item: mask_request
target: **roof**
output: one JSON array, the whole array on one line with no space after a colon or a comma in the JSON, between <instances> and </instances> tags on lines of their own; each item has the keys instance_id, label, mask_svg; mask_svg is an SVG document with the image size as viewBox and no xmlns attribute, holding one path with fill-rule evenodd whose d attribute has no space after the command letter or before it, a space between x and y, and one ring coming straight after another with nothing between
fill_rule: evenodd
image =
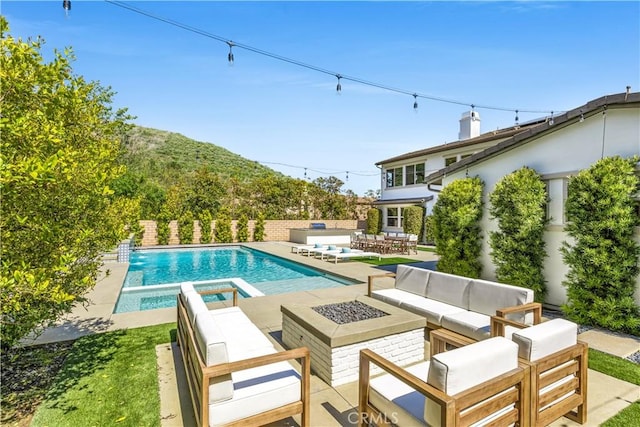
<instances>
[{"instance_id":1,"label":"roof","mask_svg":"<svg viewBox=\"0 0 640 427\"><path fill-rule=\"evenodd\" d=\"M435 172L425 178L425 183L435 183L447 175L481 162L527 143L542 135L554 132L579 121L581 117L589 117L610 108L622 108L637 107L640 102L640 92L633 93L622 93L604 96L591 101L586 104L555 117L553 121L544 120L526 128L522 128L517 132L513 133L510 137L494 145Z\"/></svg>"},{"instance_id":2,"label":"roof","mask_svg":"<svg viewBox=\"0 0 640 427\"><path fill-rule=\"evenodd\" d=\"M407 153L401 155L377 162L376 165L405 160L421 156L433 154L451 150L457 148L462 148L501 139L507 138L524 130L544 122L545 118L520 125L498 130L487 132L476 137L443 144Z\"/></svg>"}]
</instances>

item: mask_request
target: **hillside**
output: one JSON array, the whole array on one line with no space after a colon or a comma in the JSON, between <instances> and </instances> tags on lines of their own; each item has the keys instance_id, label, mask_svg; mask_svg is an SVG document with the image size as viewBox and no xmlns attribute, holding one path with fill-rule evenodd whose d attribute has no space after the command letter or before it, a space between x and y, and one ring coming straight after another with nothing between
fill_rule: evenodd
<instances>
[{"instance_id":1,"label":"hillside","mask_svg":"<svg viewBox=\"0 0 640 427\"><path fill-rule=\"evenodd\" d=\"M207 142L199 142L176 133L138 126L134 126L127 134L124 143L126 150L124 157L124 162L129 171L142 175L148 180L156 183L165 188L175 182L176 178L183 176L205 166L213 173L226 177L233 177L241 182L245 182L270 176L277 177L284 177L281 173L277 172L254 161L249 160L226 149Z\"/></svg>"}]
</instances>

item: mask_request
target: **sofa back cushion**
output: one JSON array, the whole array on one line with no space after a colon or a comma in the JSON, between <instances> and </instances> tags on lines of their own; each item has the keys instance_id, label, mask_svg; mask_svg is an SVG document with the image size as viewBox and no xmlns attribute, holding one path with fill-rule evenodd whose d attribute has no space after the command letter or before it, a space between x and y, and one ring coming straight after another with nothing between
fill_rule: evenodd
<instances>
[{"instance_id":1,"label":"sofa back cushion","mask_svg":"<svg viewBox=\"0 0 640 427\"><path fill-rule=\"evenodd\" d=\"M450 396L454 395L506 373L518 367L518 347L514 342L502 337L494 337L453 350L437 354L432 357L427 377L427 383ZM425 404L424 420L431 426L441 426L440 411L440 406L427 397ZM497 412L503 408L496 408Z\"/></svg>"},{"instance_id":2,"label":"sofa back cushion","mask_svg":"<svg viewBox=\"0 0 640 427\"><path fill-rule=\"evenodd\" d=\"M519 357L532 362L574 345L577 343L577 324L567 320L558 318L554 319L512 333L512 340L519 346Z\"/></svg>"},{"instance_id":3,"label":"sofa back cushion","mask_svg":"<svg viewBox=\"0 0 640 427\"><path fill-rule=\"evenodd\" d=\"M427 289L427 297L448 304L467 310L469 305L469 286L472 279L466 277L433 271L429 275Z\"/></svg>"},{"instance_id":4,"label":"sofa back cushion","mask_svg":"<svg viewBox=\"0 0 640 427\"><path fill-rule=\"evenodd\" d=\"M186 308L188 317L190 322L192 326L194 326L197 318L202 313L209 314L209 310L201 295L197 292L187 292L184 296L186 303Z\"/></svg>"},{"instance_id":5,"label":"sofa back cushion","mask_svg":"<svg viewBox=\"0 0 640 427\"><path fill-rule=\"evenodd\" d=\"M224 335L216 323L211 315L199 315L196 319L194 331L197 345L205 365L210 366L228 362L227 346L225 340ZM209 404L233 398L233 386L231 373L223 376L212 379L209 388Z\"/></svg>"},{"instance_id":6,"label":"sofa back cushion","mask_svg":"<svg viewBox=\"0 0 640 427\"><path fill-rule=\"evenodd\" d=\"M534 292L530 289L483 280L477 279L473 279L469 289L469 310L490 316L496 315L496 310L503 308L520 305L534 301ZM511 314L507 318L521 323L525 323L525 312L519 312Z\"/></svg>"},{"instance_id":7,"label":"sofa back cushion","mask_svg":"<svg viewBox=\"0 0 640 427\"><path fill-rule=\"evenodd\" d=\"M427 286L430 270L408 266L401 264L397 266L395 284L395 288L424 297L427 295Z\"/></svg>"}]
</instances>

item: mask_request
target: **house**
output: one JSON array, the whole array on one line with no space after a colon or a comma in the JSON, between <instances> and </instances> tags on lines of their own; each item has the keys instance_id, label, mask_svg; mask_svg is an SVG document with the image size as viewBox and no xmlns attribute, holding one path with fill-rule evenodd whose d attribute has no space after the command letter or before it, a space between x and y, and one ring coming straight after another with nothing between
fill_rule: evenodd
<instances>
[{"instance_id":1,"label":"house","mask_svg":"<svg viewBox=\"0 0 640 427\"><path fill-rule=\"evenodd\" d=\"M403 209L409 206L423 206L426 210L428 216L436 202L440 186L428 183L425 178L434 173L508 139L527 130L543 123L545 119L537 120L524 124L480 134L480 127L481 122L479 113L473 110L463 114L460 120L459 140L393 157L376 163L382 172L381 197L372 204L382 210L382 231L393 232L403 231Z\"/></svg>"},{"instance_id":2,"label":"house","mask_svg":"<svg viewBox=\"0 0 640 427\"><path fill-rule=\"evenodd\" d=\"M626 158L640 154L640 93L621 93L601 97L556 117L518 129L508 135L509 131L485 145L466 145L461 141L454 145L459 149L446 151L441 149L435 153L441 156L457 154L461 157L458 161L428 174L420 186L424 198L431 197L430 191L443 188L453 181L466 176L478 176L484 181L484 213L481 225L483 231L482 252L483 277L490 280L495 279L495 268L490 258L489 233L498 227L489 215L489 194L503 177L524 166L534 169L541 175L548 187L548 224L545 231L547 257L544 272L548 287L547 304L559 306L566 301L566 290L561 284L568 270L559 251L563 241L569 240L563 228L566 222L565 205L569 178L602 158L619 155ZM414 157L408 155L396 157L396 163L390 160L383 162L386 167L426 161L429 155L425 150ZM636 303L640 304L640 279L639 277L635 295ZM635 232L635 239L640 243L640 226ZM416 191L410 195L417 200L420 193ZM389 196L389 188L384 192Z\"/></svg>"}]
</instances>

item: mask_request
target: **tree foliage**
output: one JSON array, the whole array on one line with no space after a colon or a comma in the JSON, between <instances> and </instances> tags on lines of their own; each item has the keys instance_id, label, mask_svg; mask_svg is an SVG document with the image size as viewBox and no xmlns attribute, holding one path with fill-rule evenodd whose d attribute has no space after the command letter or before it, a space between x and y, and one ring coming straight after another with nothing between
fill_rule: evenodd
<instances>
[{"instance_id":1,"label":"tree foliage","mask_svg":"<svg viewBox=\"0 0 640 427\"><path fill-rule=\"evenodd\" d=\"M424 208L417 206L409 206L404 208L403 221L403 229L405 233L412 234L420 236L423 228Z\"/></svg>"},{"instance_id":2,"label":"tree foliage","mask_svg":"<svg viewBox=\"0 0 640 427\"><path fill-rule=\"evenodd\" d=\"M209 210L202 210L198 216L198 220L200 224L200 228L201 234L200 243L206 244L211 243L212 231L212 222L213 218Z\"/></svg>"},{"instance_id":3,"label":"tree foliage","mask_svg":"<svg viewBox=\"0 0 640 427\"><path fill-rule=\"evenodd\" d=\"M265 235L265 219L263 214L259 213L257 217L256 221L254 225L254 230L253 241L260 242L264 241Z\"/></svg>"},{"instance_id":4,"label":"tree foliage","mask_svg":"<svg viewBox=\"0 0 640 427\"><path fill-rule=\"evenodd\" d=\"M567 288L567 301L562 310L572 319L579 323L597 325L610 329L640 334L640 308L634 303L634 294L639 267L640 247L633 239L634 228L640 225L633 198L640 189L640 180L634 172L638 157L627 159L616 156L602 159L570 180L566 205L567 222L566 233L573 239L573 243L564 242L562 249L565 263L570 267L564 284Z\"/></svg>"},{"instance_id":5,"label":"tree foliage","mask_svg":"<svg viewBox=\"0 0 640 427\"><path fill-rule=\"evenodd\" d=\"M233 237L231 225L231 216L227 207L222 207L218 213L215 225L215 243L233 243Z\"/></svg>"},{"instance_id":6,"label":"tree foliage","mask_svg":"<svg viewBox=\"0 0 640 427\"><path fill-rule=\"evenodd\" d=\"M434 235L436 246L436 251L440 256L437 267L439 271L475 278L480 277L482 266L479 259L481 248L480 244L481 238L479 222L482 218L483 210L482 194L484 185L479 177L457 179L443 189L433 209Z\"/></svg>"},{"instance_id":7,"label":"tree foliage","mask_svg":"<svg viewBox=\"0 0 640 427\"><path fill-rule=\"evenodd\" d=\"M499 281L510 284L524 287L534 290L536 301L543 302L546 292L546 288L543 270L546 254L543 236L546 222L546 210L547 194L545 185L536 171L526 166L502 178L490 196L490 214L497 220L498 230L490 233L491 257L496 267L496 275Z\"/></svg>"},{"instance_id":8,"label":"tree foliage","mask_svg":"<svg viewBox=\"0 0 640 427\"><path fill-rule=\"evenodd\" d=\"M248 226L248 217L243 213L238 220L236 224L236 236L238 242L247 242L249 237Z\"/></svg>"},{"instance_id":9,"label":"tree foliage","mask_svg":"<svg viewBox=\"0 0 640 427\"><path fill-rule=\"evenodd\" d=\"M1 238L1 337L3 346L10 346L31 331L37 332L70 310L96 282L102 252L112 248L126 235L125 224L134 222L138 204L115 197L110 186L125 170L116 163L120 152L120 137L125 131L127 116L124 110L113 111L111 107L113 92L72 73L73 54L71 50L55 51L51 62L45 62L41 53L44 42L41 38L27 40L15 39L9 34L9 25L4 17L0 17L1 44L0 77L2 84L0 91L0 130L2 137L0 144Z\"/></svg>"},{"instance_id":10,"label":"tree foliage","mask_svg":"<svg viewBox=\"0 0 640 427\"><path fill-rule=\"evenodd\" d=\"M193 214L189 211L183 213L180 217L178 221L178 231L179 239L181 244L189 244L193 243L194 223L194 218Z\"/></svg>"},{"instance_id":11,"label":"tree foliage","mask_svg":"<svg viewBox=\"0 0 640 427\"><path fill-rule=\"evenodd\" d=\"M380 210L376 208L372 208L367 211L366 229L365 232L367 234L377 234L381 231L382 227L381 228L382 216Z\"/></svg>"}]
</instances>

